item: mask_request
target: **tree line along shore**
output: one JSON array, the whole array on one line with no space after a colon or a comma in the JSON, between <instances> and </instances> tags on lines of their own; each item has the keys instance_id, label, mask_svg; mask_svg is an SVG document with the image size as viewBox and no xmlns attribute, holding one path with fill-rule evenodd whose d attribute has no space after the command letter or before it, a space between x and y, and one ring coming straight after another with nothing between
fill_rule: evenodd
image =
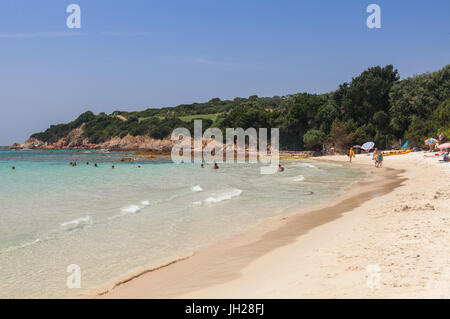
<instances>
[{"instance_id":1,"label":"tree line along shore","mask_svg":"<svg viewBox=\"0 0 450 319\"><path fill-rule=\"evenodd\" d=\"M156 152L166 153L171 148L171 143L159 142L170 139L170 135L175 128L184 127L193 132L194 120L199 119L203 120L203 130L212 127L218 127L225 133L225 128L280 128L280 146L282 150L314 150L323 145L333 146L338 150L344 150L356 144L372 141L381 149L399 148L404 141L409 140L411 147L423 147L425 139L431 136L440 136L450 140L450 64L437 71L402 79L393 65L371 67L349 81L339 85L335 91L322 94L299 93L285 96L236 98L232 100L223 100L216 98L204 103L183 104L175 107L153 108L135 112L116 111L110 114L86 112L70 123L53 125L45 131L31 135L32 148L91 148L122 149L119 142L128 140L132 145L127 148L143 149L140 144L151 143L159 144L153 149L151 145L147 148ZM77 143L70 144L71 135L76 135ZM11 148L20 148L24 145L15 143Z\"/></svg>"}]
</instances>

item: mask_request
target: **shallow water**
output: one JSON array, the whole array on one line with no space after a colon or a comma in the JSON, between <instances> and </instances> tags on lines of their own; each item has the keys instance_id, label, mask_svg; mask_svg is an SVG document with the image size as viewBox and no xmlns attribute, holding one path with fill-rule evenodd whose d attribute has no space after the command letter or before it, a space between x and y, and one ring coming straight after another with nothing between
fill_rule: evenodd
<instances>
[{"instance_id":1,"label":"shallow water","mask_svg":"<svg viewBox=\"0 0 450 319\"><path fill-rule=\"evenodd\" d=\"M127 154L119 153L56 151L0 151L0 297L70 297L85 293L90 289L110 283L129 272L144 267L155 267L190 254L198 248L247 229L267 219L321 203L333 197L364 176L360 170L333 164L291 160L282 162L287 171L274 175L261 175L258 164L220 164L220 170L202 169L196 164L175 164L168 160L136 163L120 163L119 159ZM81 289L67 289L67 267L73 263L81 267ZM70 161L77 161L78 167L69 166ZM98 168L93 167L93 163L98 163ZM10 170L13 164L17 170Z\"/></svg>"}]
</instances>

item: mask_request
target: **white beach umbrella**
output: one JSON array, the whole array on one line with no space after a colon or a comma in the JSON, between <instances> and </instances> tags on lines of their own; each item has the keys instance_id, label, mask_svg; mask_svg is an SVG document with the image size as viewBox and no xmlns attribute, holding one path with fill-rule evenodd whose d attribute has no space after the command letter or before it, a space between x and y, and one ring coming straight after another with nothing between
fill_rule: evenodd
<instances>
[{"instance_id":1,"label":"white beach umbrella","mask_svg":"<svg viewBox=\"0 0 450 319\"><path fill-rule=\"evenodd\" d=\"M361 147L363 150L368 151L374 148L375 144L374 142L368 142L364 144Z\"/></svg>"}]
</instances>

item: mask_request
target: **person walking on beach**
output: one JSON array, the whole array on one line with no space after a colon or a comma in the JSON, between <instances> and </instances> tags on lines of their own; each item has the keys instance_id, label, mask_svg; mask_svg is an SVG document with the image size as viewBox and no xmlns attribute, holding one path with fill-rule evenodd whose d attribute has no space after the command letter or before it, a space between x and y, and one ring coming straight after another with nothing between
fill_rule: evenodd
<instances>
[{"instance_id":1,"label":"person walking on beach","mask_svg":"<svg viewBox=\"0 0 450 319\"><path fill-rule=\"evenodd\" d=\"M378 167L378 150L379 149L375 148L373 154L372 160L376 161L375 162L375 167Z\"/></svg>"},{"instance_id":2,"label":"person walking on beach","mask_svg":"<svg viewBox=\"0 0 450 319\"><path fill-rule=\"evenodd\" d=\"M378 150L377 163L376 167L381 168L382 168L383 162L383 154L380 150L379 152Z\"/></svg>"},{"instance_id":3,"label":"person walking on beach","mask_svg":"<svg viewBox=\"0 0 450 319\"><path fill-rule=\"evenodd\" d=\"M355 153L353 149L353 147L351 147L348 155L350 159L349 160L351 164L352 162L352 158L355 157Z\"/></svg>"}]
</instances>

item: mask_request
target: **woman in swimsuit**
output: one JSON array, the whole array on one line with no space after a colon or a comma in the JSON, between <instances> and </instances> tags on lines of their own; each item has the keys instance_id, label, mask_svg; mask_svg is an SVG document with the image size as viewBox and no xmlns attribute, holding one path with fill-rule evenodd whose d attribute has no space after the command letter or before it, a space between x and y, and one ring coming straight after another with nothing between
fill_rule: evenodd
<instances>
[{"instance_id":1,"label":"woman in swimsuit","mask_svg":"<svg viewBox=\"0 0 450 319\"><path fill-rule=\"evenodd\" d=\"M377 162L378 166L377 167L381 168L383 164L383 155L380 151L377 157Z\"/></svg>"}]
</instances>

